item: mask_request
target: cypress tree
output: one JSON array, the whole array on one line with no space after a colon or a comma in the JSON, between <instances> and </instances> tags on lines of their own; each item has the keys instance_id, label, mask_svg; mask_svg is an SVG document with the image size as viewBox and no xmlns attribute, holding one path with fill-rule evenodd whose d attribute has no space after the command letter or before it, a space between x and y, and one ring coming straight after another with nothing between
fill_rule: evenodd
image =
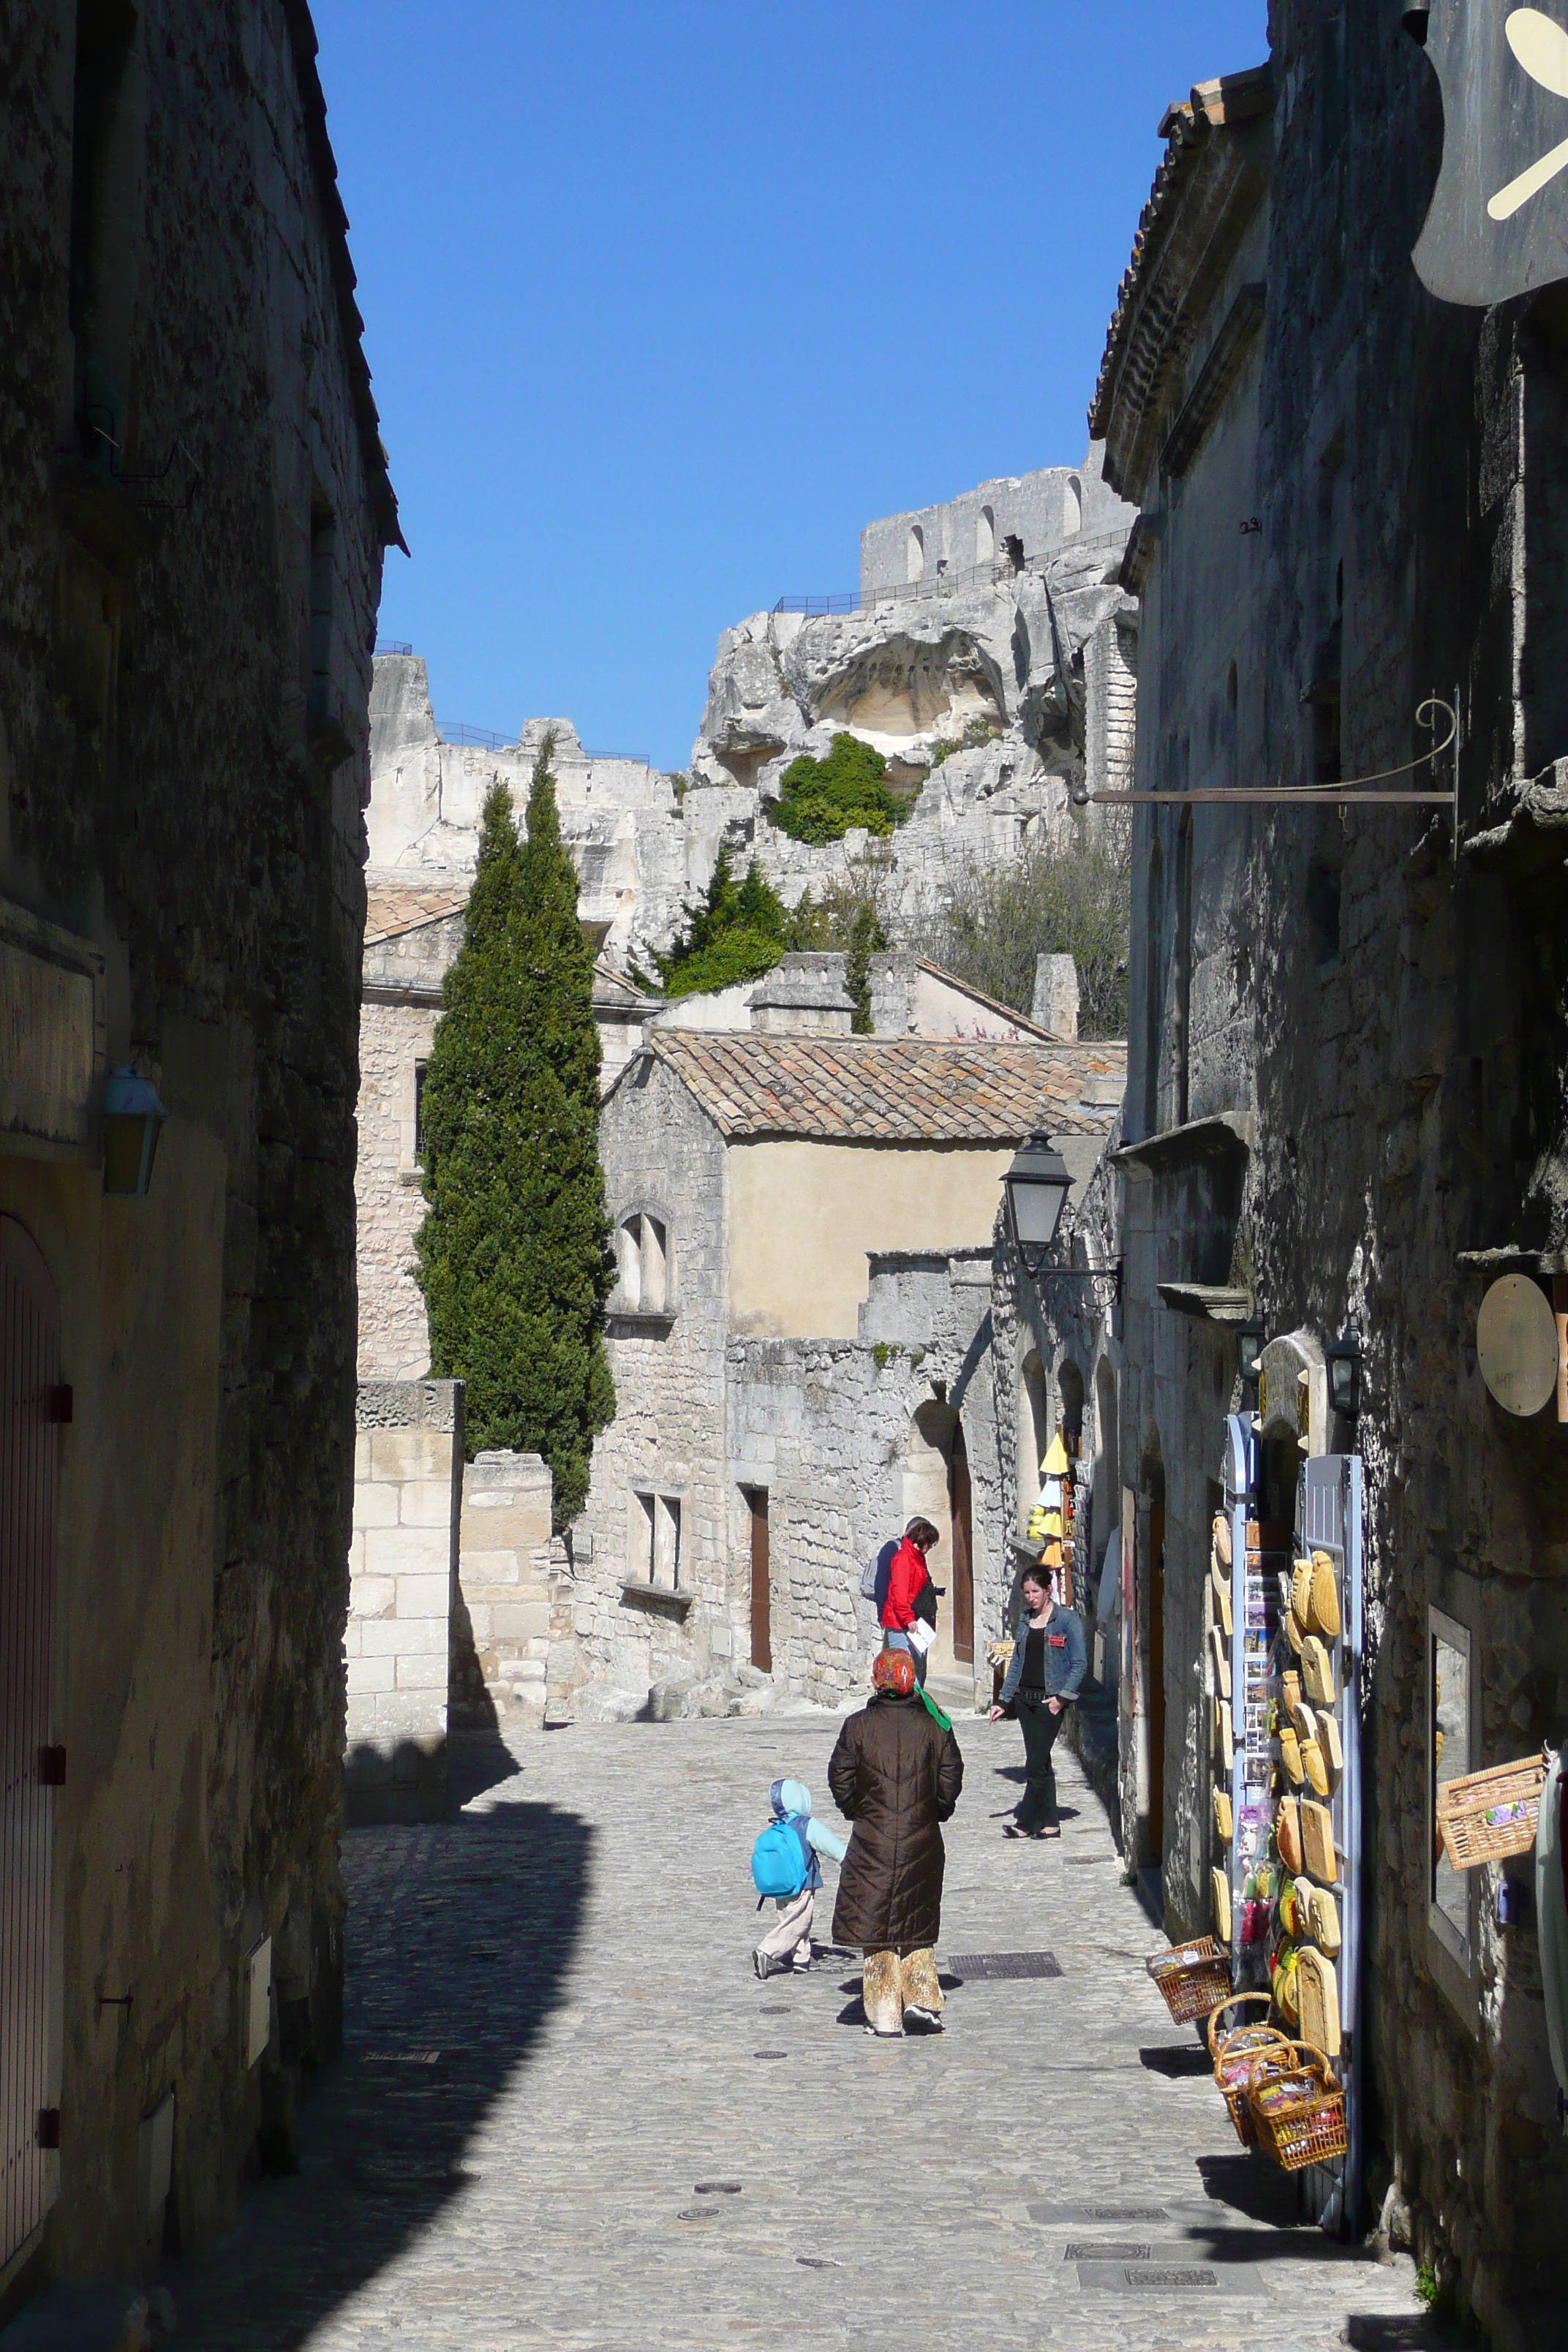
<instances>
[{"instance_id":1,"label":"cypress tree","mask_svg":"<svg viewBox=\"0 0 1568 2352\"><path fill-rule=\"evenodd\" d=\"M433 1376L465 1380L467 1449L508 1448L539 1452L552 1469L556 1531L578 1515L586 1496L592 1441L616 1410L602 1325L614 1275L597 1141L600 1049L592 1010L592 959L578 921L576 871L561 838L548 735L533 765L524 836L520 840L505 786L496 782L484 803L476 877L466 912L463 947L447 973L422 1098L426 1215L416 1238L417 1276L427 1307Z\"/></svg>"}]
</instances>

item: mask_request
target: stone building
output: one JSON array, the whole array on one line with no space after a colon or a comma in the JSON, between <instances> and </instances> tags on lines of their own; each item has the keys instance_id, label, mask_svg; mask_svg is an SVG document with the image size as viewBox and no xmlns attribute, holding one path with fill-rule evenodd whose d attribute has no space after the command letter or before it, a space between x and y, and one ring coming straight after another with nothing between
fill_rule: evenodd
<instances>
[{"instance_id":1,"label":"stone building","mask_svg":"<svg viewBox=\"0 0 1568 2352\"><path fill-rule=\"evenodd\" d=\"M1143 509L1122 572L1141 601L1135 847L1123 1221L1120 1455L1134 1620L1123 1648L1124 1820L1140 1858L1159 1867L1171 1934L1207 1929L1215 1835L1205 1782L1215 1669L1205 1656L1204 1597L1228 1412L1257 1428L1259 1524L1289 1517L1299 1466L1326 1454L1359 1457L1364 1486L1365 1628L1361 1659L1364 1952L1355 2060L1367 2084L1366 2208L1457 2289L1500 2348L1560 2341L1563 2298L1552 2255L1568 2180L1545 2033L1528 1858L1458 1874L1437 1859L1431 1835L1437 1779L1536 1752L1568 1735L1567 1490L1560 1408L1507 1411L1482 1377L1476 1318L1490 1281L1516 1273L1550 1334L1549 1286L1568 1264L1568 1150L1562 1109L1567 1051L1553 893L1568 795L1563 717L1562 439L1568 326L1563 283L1483 310L1434 299L1410 264L1439 163L1441 110L1431 67L1390 16L1276 0L1270 68L1200 86L1163 121L1165 151L1119 299L1091 415L1110 483ZM1226 803L1222 789L1447 789L1455 758L1428 759L1432 695L1458 707L1457 808ZM1344 1333L1361 1359L1359 1412L1332 1412L1326 1352ZM1236 1326L1253 1312L1267 1341L1257 1393L1240 1383Z\"/></svg>"},{"instance_id":2,"label":"stone building","mask_svg":"<svg viewBox=\"0 0 1568 2352\"><path fill-rule=\"evenodd\" d=\"M162 2251L194 2247L226 2225L260 2129L285 2149L300 2071L334 2045L340 2009L342 1647L353 1447L353 1132L370 658L384 547L399 535L365 363L309 13L301 0L251 0L237 7L76 7L47 0L10 16L0 107L0 544L6 624L0 647L0 1202L7 1538L0 1562L4 1790L0 1799L0 2316L51 2273L133 2281Z\"/></svg>"},{"instance_id":3,"label":"stone building","mask_svg":"<svg viewBox=\"0 0 1568 2352\"><path fill-rule=\"evenodd\" d=\"M638 1694L674 1675L702 1679L742 1662L771 1673L777 1686L829 1701L855 1687L875 1634L858 1578L888 1530L921 1508L945 1531L952 1579L934 1670L973 1698L976 1639L998 1629L1001 1589L1012 1573L971 1507L971 1487L995 1488L986 1294L998 1181L1023 1132L1048 1117L1077 1178L1089 1175L1121 1094L1125 1054L1119 1044L855 1038L796 1001L790 1031L757 1026L747 1035L655 1031L605 1099L600 1141L622 1273L608 1322L618 1414L595 1444L589 1503L573 1530L574 1643L551 1661L552 1696L567 1702L573 1683L605 1682Z\"/></svg>"}]
</instances>

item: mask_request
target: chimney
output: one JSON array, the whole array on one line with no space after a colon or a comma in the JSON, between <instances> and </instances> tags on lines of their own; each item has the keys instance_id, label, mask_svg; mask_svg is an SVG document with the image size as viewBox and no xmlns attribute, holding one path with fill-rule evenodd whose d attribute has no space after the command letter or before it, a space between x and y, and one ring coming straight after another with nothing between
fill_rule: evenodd
<instances>
[{"instance_id":1,"label":"chimney","mask_svg":"<svg viewBox=\"0 0 1568 2352\"><path fill-rule=\"evenodd\" d=\"M1079 990L1075 961L1070 954L1039 953L1037 960L1031 1019L1057 1039L1065 1042L1077 1041L1079 1027Z\"/></svg>"}]
</instances>

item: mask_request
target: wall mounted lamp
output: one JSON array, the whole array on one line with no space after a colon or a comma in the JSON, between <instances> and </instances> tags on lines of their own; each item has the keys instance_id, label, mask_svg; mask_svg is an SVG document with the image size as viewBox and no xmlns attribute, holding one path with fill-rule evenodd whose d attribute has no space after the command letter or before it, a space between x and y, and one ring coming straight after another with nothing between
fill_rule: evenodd
<instances>
[{"instance_id":1,"label":"wall mounted lamp","mask_svg":"<svg viewBox=\"0 0 1568 2352\"><path fill-rule=\"evenodd\" d=\"M1082 1269L1046 1265L1045 1259L1055 1243L1072 1180L1064 1160L1044 1129L1035 1129L1021 1146L1003 1178L1011 1236L1026 1270L1037 1284L1044 1278L1078 1282L1113 1279L1118 1299L1121 1294L1121 1260L1107 1267Z\"/></svg>"},{"instance_id":2,"label":"wall mounted lamp","mask_svg":"<svg viewBox=\"0 0 1568 2352\"><path fill-rule=\"evenodd\" d=\"M1341 1338L1325 1348L1324 1354L1329 1374L1331 1405L1335 1412L1346 1418L1354 1419L1360 1412L1363 1359L1359 1339L1352 1328L1348 1326Z\"/></svg>"},{"instance_id":3,"label":"wall mounted lamp","mask_svg":"<svg viewBox=\"0 0 1568 2352\"><path fill-rule=\"evenodd\" d=\"M1255 1308L1253 1314L1237 1329L1238 1370L1243 1383L1255 1384L1259 1379L1261 1355L1266 1342L1267 1327L1260 1314Z\"/></svg>"},{"instance_id":4,"label":"wall mounted lamp","mask_svg":"<svg viewBox=\"0 0 1568 2352\"><path fill-rule=\"evenodd\" d=\"M111 1071L107 1081L103 1118L104 1141L103 1192L109 1197L143 1199L148 1192L159 1136L167 1114L153 1085L128 1067Z\"/></svg>"}]
</instances>

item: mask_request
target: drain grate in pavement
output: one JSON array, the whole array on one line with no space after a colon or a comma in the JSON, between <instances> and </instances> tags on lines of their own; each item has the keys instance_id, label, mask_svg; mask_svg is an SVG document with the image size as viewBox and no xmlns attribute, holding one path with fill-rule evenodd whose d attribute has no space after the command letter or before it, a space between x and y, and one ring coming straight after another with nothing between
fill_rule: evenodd
<instances>
[{"instance_id":1,"label":"drain grate in pavement","mask_svg":"<svg viewBox=\"0 0 1568 2352\"><path fill-rule=\"evenodd\" d=\"M758 2050L753 2053L754 2059L768 2061L786 2059L789 2053L784 2051L773 2050Z\"/></svg>"},{"instance_id":2,"label":"drain grate in pavement","mask_svg":"<svg viewBox=\"0 0 1568 2352\"><path fill-rule=\"evenodd\" d=\"M742 2184L733 2181L714 2179L698 2182L694 2186L695 2193L700 2196L725 2195L735 2195L742 2193Z\"/></svg>"},{"instance_id":3,"label":"drain grate in pavement","mask_svg":"<svg viewBox=\"0 0 1568 2352\"><path fill-rule=\"evenodd\" d=\"M793 2013L789 2004L761 2005L757 2013L761 2015L772 2016L787 2015Z\"/></svg>"},{"instance_id":4,"label":"drain grate in pavement","mask_svg":"<svg viewBox=\"0 0 1568 2352\"><path fill-rule=\"evenodd\" d=\"M1064 2246L1062 2259L1068 2263L1091 2262L1148 2263L1152 2256L1152 2246L1149 2242L1069 2242Z\"/></svg>"},{"instance_id":5,"label":"drain grate in pavement","mask_svg":"<svg viewBox=\"0 0 1568 2352\"><path fill-rule=\"evenodd\" d=\"M1129 2226L1167 2221L1171 2217L1166 2207L1155 2204L1142 2205L1079 2202L1069 2204L1046 2203L1030 2203L1026 2209L1030 2221L1047 2226Z\"/></svg>"},{"instance_id":6,"label":"drain grate in pavement","mask_svg":"<svg viewBox=\"0 0 1568 2352\"><path fill-rule=\"evenodd\" d=\"M945 1962L948 1971L964 1980L978 1979L1002 1980L1055 1979L1062 1977L1061 1969L1051 1951L1012 1953L950 1954Z\"/></svg>"},{"instance_id":7,"label":"drain grate in pavement","mask_svg":"<svg viewBox=\"0 0 1568 2352\"><path fill-rule=\"evenodd\" d=\"M843 2266L835 2260L827 2258L803 2256L796 2256L796 2262L802 2266L822 2270Z\"/></svg>"},{"instance_id":8,"label":"drain grate in pavement","mask_svg":"<svg viewBox=\"0 0 1568 2352\"><path fill-rule=\"evenodd\" d=\"M1264 2290L1260 2273L1252 2265L1193 2263L1129 2263L1102 2261L1081 2262L1076 2266L1080 2288L1121 2294L1196 2291L1230 2295L1262 2296Z\"/></svg>"},{"instance_id":9,"label":"drain grate in pavement","mask_svg":"<svg viewBox=\"0 0 1568 2352\"><path fill-rule=\"evenodd\" d=\"M363 2053L364 2063L379 2064L414 2064L433 2065L438 2062L442 2054L438 2049L387 2049Z\"/></svg>"}]
</instances>

